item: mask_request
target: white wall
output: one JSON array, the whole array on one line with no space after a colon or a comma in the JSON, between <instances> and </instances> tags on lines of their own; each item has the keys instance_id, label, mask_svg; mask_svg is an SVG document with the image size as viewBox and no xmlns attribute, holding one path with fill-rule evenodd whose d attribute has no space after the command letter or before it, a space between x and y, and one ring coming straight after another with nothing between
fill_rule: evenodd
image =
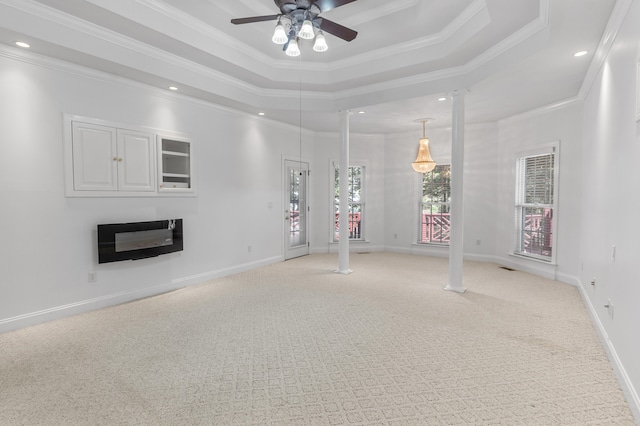
<instances>
[{"instance_id":1,"label":"white wall","mask_svg":"<svg viewBox=\"0 0 640 426\"><path fill-rule=\"evenodd\" d=\"M0 163L0 222L3 228L0 250L0 331L167 290L282 259L283 237L282 205L283 201L282 157L299 158L299 131L294 128L215 107L209 104L86 70L77 72L67 64L33 56L27 61L13 60L11 48L4 48L0 52L0 128L2 132ZM64 198L63 112L121 123L180 132L189 135L194 143L199 191L198 198ZM185 246L183 252L144 260L98 265L96 261L96 224L162 219L184 218ZM305 135L303 152L311 152L311 138ZM97 272L97 283L88 283L88 271Z\"/></svg>"},{"instance_id":2,"label":"white wall","mask_svg":"<svg viewBox=\"0 0 640 426\"><path fill-rule=\"evenodd\" d=\"M497 123L491 124L468 124L465 129L464 192L465 227L464 232L464 253L467 258L484 259L490 258L494 255L496 224L495 216L496 202L498 135ZM385 140L385 245L388 250L400 252L448 256L448 248L431 245L417 245L418 229L418 205L421 190L420 183L421 175L412 170L411 164L416 158L419 140L422 135L422 128L418 125L416 131L411 133L388 135ZM451 128L427 128L431 155L437 164L451 164Z\"/></svg>"},{"instance_id":3,"label":"white wall","mask_svg":"<svg viewBox=\"0 0 640 426\"><path fill-rule=\"evenodd\" d=\"M499 132L499 166L497 210L496 257L508 265L570 283L575 284L579 263L580 201L581 154L582 148L580 122L580 104L576 102L570 106L545 112L541 112L507 120L500 123ZM557 223L557 234L554 239L554 249L557 253L556 266L508 255L514 250L515 161L519 154L559 140L559 172L557 198L558 208L554 218Z\"/></svg>"},{"instance_id":4,"label":"white wall","mask_svg":"<svg viewBox=\"0 0 640 426\"><path fill-rule=\"evenodd\" d=\"M640 275L637 264L640 259L638 216L640 209L640 169L637 162L640 157L640 123L635 122L635 90L638 90L636 79L636 62L640 54L640 2L634 1L601 70L586 96L582 118L583 148L582 190L580 242L580 259L584 266L579 272L580 284L601 326L614 357L619 360L624 380L633 387L631 395L637 411L640 407L638 393L640 389L640 309ZM612 311L604 307L608 300L615 307ZM611 258L613 244L616 248L615 260ZM596 277L596 285L592 287L589 280Z\"/></svg>"},{"instance_id":5,"label":"white wall","mask_svg":"<svg viewBox=\"0 0 640 426\"><path fill-rule=\"evenodd\" d=\"M350 241L350 251L379 251L384 249L384 208L385 204L384 183L385 164L384 137L379 135L351 134L349 138L350 154L350 164L360 163L365 165L365 206L364 231L366 242ZM333 186L331 172L331 162L339 163L340 147L340 138L338 134L317 133L314 138L312 171L311 176L313 226L310 239L312 252L319 253L336 252L339 244L331 242L332 236L332 218Z\"/></svg>"}]
</instances>

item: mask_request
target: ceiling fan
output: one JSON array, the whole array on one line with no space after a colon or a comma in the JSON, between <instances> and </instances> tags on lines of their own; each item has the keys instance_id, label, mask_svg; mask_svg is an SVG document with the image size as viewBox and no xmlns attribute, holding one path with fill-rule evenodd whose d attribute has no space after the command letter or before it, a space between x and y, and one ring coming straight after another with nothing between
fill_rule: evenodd
<instances>
[{"instance_id":1,"label":"ceiling fan","mask_svg":"<svg viewBox=\"0 0 640 426\"><path fill-rule=\"evenodd\" d=\"M278 21L272 40L278 44L284 44L283 49L289 56L298 56L300 52L298 46L298 38L309 39L315 38L314 50L320 52L327 50L326 42L324 38L323 31L349 42L356 38L357 32L351 29L319 16L320 14L357 0L273 0L280 10L281 14L231 19L232 24L243 24L266 21ZM281 22L282 18L289 20L289 29L287 32ZM319 32L316 36L314 28Z\"/></svg>"}]
</instances>

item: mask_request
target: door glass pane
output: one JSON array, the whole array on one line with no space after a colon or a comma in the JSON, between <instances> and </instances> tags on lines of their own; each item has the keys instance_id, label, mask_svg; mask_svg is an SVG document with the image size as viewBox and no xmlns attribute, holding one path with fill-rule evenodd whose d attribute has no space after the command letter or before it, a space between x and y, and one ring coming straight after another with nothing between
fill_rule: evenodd
<instances>
[{"instance_id":1,"label":"door glass pane","mask_svg":"<svg viewBox=\"0 0 640 426\"><path fill-rule=\"evenodd\" d=\"M306 219L307 203L305 190L306 188L306 173L301 173L300 169L290 168L289 173L290 201L289 206L289 221L290 227L289 246L293 247L307 244L306 231Z\"/></svg>"}]
</instances>

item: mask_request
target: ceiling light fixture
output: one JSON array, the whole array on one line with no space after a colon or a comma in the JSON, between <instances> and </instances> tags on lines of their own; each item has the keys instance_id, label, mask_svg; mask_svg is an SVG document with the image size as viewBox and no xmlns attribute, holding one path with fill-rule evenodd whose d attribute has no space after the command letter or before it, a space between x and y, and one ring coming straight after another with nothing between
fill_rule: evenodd
<instances>
[{"instance_id":1,"label":"ceiling light fixture","mask_svg":"<svg viewBox=\"0 0 640 426\"><path fill-rule=\"evenodd\" d=\"M358 32L320 16L320 14L355 1L356 0L275 0L275 4L280 10L279 14L230 19L231 23L237 25L268 21L277 21L272 38L273 43L283 45L283 50L290 56L296 56L300 54L299 40L315 40L313 51L322 52L329 50L323 31L331 34L345 41L349 42L355 39ZM293 43L293 47L289 50L289 45Z\"/></svg>"},{"instance_id":2,"label":"ceiling light fixture","mask_svg":"<svg viewBox=\"0 0 640 426\"><path fill-rule=\"evenodd\" d=\"M438 98L438 101L445 101L448 99L445 97L442 97Z\"/></svg>"},{"instance_id":3,"label":"ceiling light fixture","mask_svg":"<svg viewBox=\"0 0 640 426\"><path fill-rule=\"evenodd\" d=\"M20 41L18 41L14 43L16 44L16 45L20 47L27 48L31 47L30 46L28 43Z\"/></svg>"},{"instance_id":4,"label":"ceiling light fixture","mask_svg":"<svg viewBox=\"0 0 640 426\"><path fill-rule=\"evenodd\" d=\"M308 16L307 16L303 22L303 23L298 32L298 37L304 39L309 40L314 39L315 35L312 22L311 21Z\"/></svg>"},{"instance_id":5,"label":"ceiling light fixture","mask_svg":"<svg viewBox=\"0 0 640 426\"><path fill-rule=\"evenodd\" d=\"M272 39L273 43L280 45L281 45L285 44L288 40L287 34L284 27L281 22L280 18L279 17Z\"/></svg>"},{"instance_id":6,"label":"ceiling light fixture","mask_svg":"<svg viewBox=\"0 0 640 426\"><path fill-rule=\"evenodd\" d=\"M272 40L275 44L284 45L284 51L289 56L300 56L300 47L299 40L314 40L313 49L316 52L324 52L328 50L328 46L323 31L319 29L319 25L314 15L310 16L308 12L304 13L301 12L290 15L281 15L278 19ZM281 21L282 17L289 19L290 23L287 25L288 29L288 33ZM316 36L316 27L318 32Z\"/></svg>"},{"instance_id":7,"label":"ceiling light fixture","mask_svg":"<svg viewBox=\"0 0 640 426\"><path fill-rule=\"evenodd\" d=\"M586 55L588 52L585 50L581 51L579 51L574 54L575 57L580 57Z\"/></svg>"},{"instance_id":8,"label":"ceiling light fixture","mask_svg":"<svg viewBox=\"0 0 640 426\"><path fill-rule=\"evenodd\" d=\"M327 50L328 50L328 45L327 45L325 37L322 31L319 31L318 35L316 36L313 48L314 51L319 52L323 52Z\"/></svg>"},{"instance_id":9,"label":"ceiling light fixture","mask_svg":"<svg viewBox=\"0 0 640 426\"><path fill-rule=\"evenodd\" d=\"M169 88L168 86L169 90L176 91L178 90L178 88L174 86L169 86Z\"/></svg>"},{"instance_id":10,"label":"ceiling light fixture","mask_svg":"<svg viewBox=\"0 0 640 426\"><path fill-rule=\"evenodd\" d=\"M429 119L421 119L416 121L422 122L423 130L423 137L419 141L419 148L416 160L412 164L413 169L417 172L422 173L426 173L434 169L437 163L432 159L429 149L429 140L425 134L425 126L428 120Z\"/></svg>"},{"instance_id":11,"label":"ceiling light fixture","mask_svg":"<svg viewBox=\"0 0 640 426\"><path fill-rule=\"evenodd\" d=\"M292 38L289 42L285 52L288 56L295 57L300 56L300 50L298 46L297 40L296 38Z\"/></svg>"},{"instance_id":12,"label":"ceiling light fixture","mask_svg":"<svg viewBox=\"0 0 640 426\"><path fill-rule=\"evenodd\" d=\"M258 112L259 117L260 116L264 116L266 114L263 112Z\"/></svg>"}]
</instances>

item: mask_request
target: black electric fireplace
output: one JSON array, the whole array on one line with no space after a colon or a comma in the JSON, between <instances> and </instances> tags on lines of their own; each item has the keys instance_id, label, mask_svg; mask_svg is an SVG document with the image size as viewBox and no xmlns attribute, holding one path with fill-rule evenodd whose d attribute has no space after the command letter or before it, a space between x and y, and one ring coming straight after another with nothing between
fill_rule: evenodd
<instances>
[{"instance_id":1,"label":"black electric fireplace","mask_svg":"<svg viewBox=\"0 0 640 426\"><path fill-rule=\"evenodd\" d=\"M133 260L147 258L183 250L183 240L182 219L163 220L143 222L108 224L97 225L98 252L98 263L106 263L127 260Z\"/></svg>"}]
</instances>

